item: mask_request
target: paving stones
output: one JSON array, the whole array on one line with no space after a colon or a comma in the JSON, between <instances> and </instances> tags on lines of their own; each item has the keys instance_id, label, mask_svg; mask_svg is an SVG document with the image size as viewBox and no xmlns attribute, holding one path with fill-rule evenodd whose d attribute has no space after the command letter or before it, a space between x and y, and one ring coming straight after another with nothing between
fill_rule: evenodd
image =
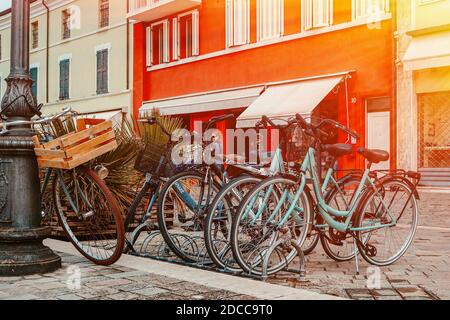
<instances>
[{"instance_id":1,"label":"paving stones","mask_svg":"<svg viewBox=\"0 0 450 320\"><path fill-rule=\"evenodd\" d=\"M194 296L201 297L201 300L214 299L255 299L252 297L240 296L235 293L224 290L220 290L180 280L139 271L124 267L108 267L96 266L86 262L81 258L62 254L64 268L50 274L8 278L0 278L0 300L81 300L85 299L108 300L177 300L194 299ZM68 279L71 274L67 272L67 267L80 267L80 280L79 287L72 288L68 287Z\"/></svg>"}]
</instances>

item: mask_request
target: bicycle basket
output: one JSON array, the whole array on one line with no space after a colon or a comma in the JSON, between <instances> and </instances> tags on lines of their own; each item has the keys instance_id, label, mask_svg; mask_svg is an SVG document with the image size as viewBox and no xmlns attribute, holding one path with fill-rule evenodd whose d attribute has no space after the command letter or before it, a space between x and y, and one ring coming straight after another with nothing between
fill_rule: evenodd
<instances>
[{"instance_id":1,"label":"bicycle basket","mask_svg":"<svg viewBox=\"0 0 450 320\"><path fill-rule=\"evenodd\" d=\"M152 173L156 174L159 165L161 160L161 157L165 155L166 149L166 145L161 145L154 143L147 143L143 149L138 152L136 159L134 168L138 171L145 173ZM160 168L163 170L165 168Z\"/></svg>"},{"instance_id":2,"label":"bicycle basket","mask_svg":"<svg viewBox=\"0 0 450 320\"><path fill-rule=\"evenodd\" d=\"M292 126L284 130L286 131L283 133L285 134L286 148L286 161L291 162L295 162L297 163L302 162L307 152L309 144L309 140L308 136L304 134L303 130L298 126Z\"/></svg>"}]
</instances>

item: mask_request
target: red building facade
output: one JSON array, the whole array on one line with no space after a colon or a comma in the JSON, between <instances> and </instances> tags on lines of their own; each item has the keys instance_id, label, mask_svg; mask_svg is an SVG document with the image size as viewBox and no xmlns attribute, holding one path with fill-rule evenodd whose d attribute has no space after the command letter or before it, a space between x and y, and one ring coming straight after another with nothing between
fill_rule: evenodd
<instances>
[{"instance_id":1,"label":"red building facade","mask_svg":"<svg viewBox=\"0 0 450 320\"><path fill-rule=\"evenodd\" d=\"M298 100L302 106L298 112L334 118L361 134L361 141L349 141L358 146L375 147L389 149L391 155L391 168L395 166L395 117L394 38L393 3L386 0L158 0L130 0L130 18L136 21L134 25L134 69L133 110L136 116L140 111L156 107L164 113L182 116L190 126L196 120L207 121L211 116L234 113L238 118L255 104L261 106L265 100L267 110L286 116ZM362 167L365 160L358 156L350 156L344 161L347 167ZM237 123L230 121L220 127L234 127ZM298 91L290 95L282 92L290 92L286 86ZM288 111L282 110L285 105L292 106ZM308 92L308 88L315 88L321 86L313 92ZM348 137L339 137L344 143Z\"/></svg>"}]
</instances>

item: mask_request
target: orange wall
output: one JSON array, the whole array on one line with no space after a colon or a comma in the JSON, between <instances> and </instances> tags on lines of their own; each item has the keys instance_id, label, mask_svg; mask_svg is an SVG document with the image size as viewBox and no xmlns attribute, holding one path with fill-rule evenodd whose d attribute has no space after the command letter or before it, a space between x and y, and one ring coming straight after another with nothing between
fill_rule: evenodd
<instances>
[{"instance_id":1,"label":"orange wall","mask_svg":"<svg viewBox=\"0 0 450 320\"><path fill-rule=\"evenodd\" d=\"M358 27L258 48L150 72L144 72L144 100L150 100L186 94L281 80L320 75L343 71L356 70L357 84L357 90L361 95L382 94L390 93L392 77L392 33L390 29L390 22L383 22L383 28L376 30L370 30L365 26Z\"/></svg>"}]
</instances>

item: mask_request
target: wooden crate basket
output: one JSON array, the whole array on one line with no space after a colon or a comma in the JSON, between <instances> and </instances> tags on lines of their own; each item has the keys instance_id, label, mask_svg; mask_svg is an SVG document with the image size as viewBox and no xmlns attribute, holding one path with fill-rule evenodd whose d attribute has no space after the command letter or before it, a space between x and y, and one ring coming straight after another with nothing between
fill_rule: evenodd
<instances>
[{"instance_id":1,"label":"wooden crate basket","mask_svg":"<svg viewBox=\"0 0 450 320\"><path fill-rule=\"evenodd\" d=\"M73 132L57 138L47 143L41 144L37 136L33 138L35 145L35 152L37 156L39 167L44 168L72 169L115 149L117 147L117 143L111 121L100 121L96 119L79 119L77 122L77 132Z\"/></svg>"}]
</instances>

